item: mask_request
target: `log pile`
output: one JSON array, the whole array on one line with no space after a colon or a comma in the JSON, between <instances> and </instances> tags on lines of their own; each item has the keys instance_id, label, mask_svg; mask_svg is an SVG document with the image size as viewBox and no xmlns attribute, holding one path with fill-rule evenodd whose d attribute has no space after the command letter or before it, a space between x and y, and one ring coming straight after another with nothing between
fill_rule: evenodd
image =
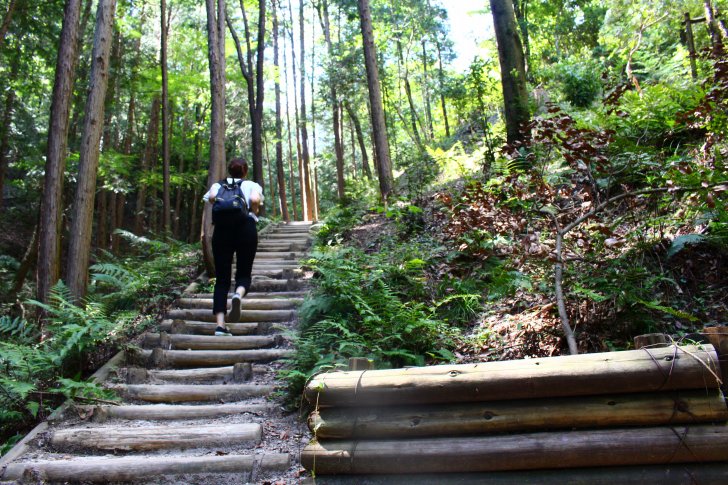
<instances>
[{"instance_id":1,"label":"log pile","mask_svg":"<svg viewBox=\"0 0 728 485\"><path fill-rule=\"evenodd\" d=\"M621 471L651 467L665 468L679 464L719 466L721 476L728 476L728 409L720 388L722 383L718 357L712 345L697 346L659 346L630 351L472 364L381 370L363 370L317 374L306 387L306 399L316 408L309 418L309 427L317 438L302 451L302 464L318 476L338 474L428 474L506 472L522 475L527 471L565 469L563 479L569 481L569 473L583 474L586 467Z\"/></svg>"}]
</instances>

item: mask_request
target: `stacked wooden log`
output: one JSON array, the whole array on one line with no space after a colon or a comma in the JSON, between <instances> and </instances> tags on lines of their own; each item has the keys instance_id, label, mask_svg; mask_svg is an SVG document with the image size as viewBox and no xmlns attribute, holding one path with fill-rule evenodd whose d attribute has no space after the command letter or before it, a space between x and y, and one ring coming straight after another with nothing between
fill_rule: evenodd
<instances>
[{"instance_id":1,"label":"stacked wooden log","mask_svg":"<svg viewBox=\"0 0 728 485\"><path fill-rule=\"evenodd\" d=\"M507 472L514 474L512 482L507 473L499 473L500 481L479 483L536 483L545 470L566 469L557 477L563 483L580 483L578 477L600 470L644 480L645 466L662 477L672 464L690 468L691 473L720 477L717 483L728 483L728 409L722 393L718 358L713 346L671 346L619 352L471 364L383 370L364 370L319 374L307 385L306 398L316 408L309 418L309 426L316 437L302 452L302 464L318 476L336 474L414 474L439 477L433 483L445 483L442 473L476 473ZM523 480L525 471L532 471L531 481Z\"/></svg>"}]
</instances>

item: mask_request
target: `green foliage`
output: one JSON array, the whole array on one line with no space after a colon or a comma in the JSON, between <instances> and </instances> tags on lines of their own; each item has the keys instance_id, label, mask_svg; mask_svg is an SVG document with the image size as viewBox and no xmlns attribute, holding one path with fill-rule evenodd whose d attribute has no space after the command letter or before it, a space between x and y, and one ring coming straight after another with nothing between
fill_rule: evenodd
<instances>
[{"instance_id":1,"label":"green foliage","mask_svg":"<svg viewBox=\"0 0 728 485\"><path fill-rule=\"evenodd\" d=\"M293 369L284 373L289 382L292 395L297 396L307 378L318 372L346 366L349 357L366 357L373 360L377 367L397 367L405 365L422 365L429 360L442 360L452 346L456 331L434 317L437 306L412 298L412 287L422 286L423 264L416 260L398 261L390 259L390 255L381 253L368 255L354 248L334 248L315 253L307 264L315 270L316 289L300 309L301 334L297 341L297 353L292 361ZM445 304L458 298L468 299L469 295L453 295Z\"/></svg>"},{"instance_id":2,"label":"green foliage","mask_svg":"<svg viewBox=\"0 0 728 485\"><path fill-rule=\"evenodd\" d=\"M566 100L574 106L580 108L587 108L596 100L601 90L600 71L600 66L594 61L573 61L561 63L555 67L555 77L560 83L560 88Z\"/></svg>"},{"instance_id":3,"label":"green foliage","mask_svg":"<svg viewBox=\"0 0 728 485\"><path fill-rule=\"evenodd\" d=\"M132 253L123 258L117 258L108 253L103 254L105 261L93 265L88 298L80 304L75 304L67 287L60 281L51 290L48 303L29 301L46 315L41 324L18 317L2 316L0 320L0 383L4 390L0 398L0 438L10 437L20 423L29 423L45 414L63 398L79 400L112 399L112 394L97 385L83 380L96 356L112 351L127 340L128 336L137 332L152 319L144 313L151 310L156 314L158 306L175 298L179 287L189 279L189 269L197 263L197 252L190 246L171 240L163 242L138 237L126 232L120 232L139 253L138 257Z\"/></svg>"}]
</instances>

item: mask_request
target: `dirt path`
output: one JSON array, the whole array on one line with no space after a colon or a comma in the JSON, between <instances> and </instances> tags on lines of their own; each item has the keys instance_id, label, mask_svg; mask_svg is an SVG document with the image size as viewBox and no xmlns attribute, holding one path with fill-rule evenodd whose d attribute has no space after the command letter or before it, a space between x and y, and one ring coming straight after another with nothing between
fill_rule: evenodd
<instances>
[{"instance_id":1,"label":"dirt path","mask_svg":"<svg viewBox=\"0 0 728 485\"><path fill-rule=\"evenodd\" d=\"M253 271L254 279L252 292L243 299L240 323L229 324L233 337L215 337L210 294L191 292L184 296L161 324L157 332L146 334L142 349L129 351L116 359L117 366L106 366L109 372L103 383L123 397L122 405L105 404L94 406L69 407L29 435L13 454L18 456L0 471L2 483L18 480L22 483L115 482L214 485L252 483L296 483L300 481L299 452L309 439L308 430L293 416L285 414L275 397L276 373L285 357L292 351L284 333L296 322L296 309L305 294L305 284L297 263L310 245L309 224L299 224L272 226L261 238Z\"/></svg>"}]
</instances>

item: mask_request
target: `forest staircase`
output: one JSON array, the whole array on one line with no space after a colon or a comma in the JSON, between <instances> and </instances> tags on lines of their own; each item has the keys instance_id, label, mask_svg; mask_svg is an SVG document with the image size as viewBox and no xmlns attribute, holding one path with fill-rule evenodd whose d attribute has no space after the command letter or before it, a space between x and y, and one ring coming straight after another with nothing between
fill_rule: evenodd
<instances>
[{"instance_id":1,"label":"forest staircase","mask_svg":"<svg viewBox=\"0 0 728 485\"><path fill-rule=\"evenodd\" d=\"M95 378L123 398L121 405L110 403L88 406L65 405L31 433L0 461L0 481L19 481L24 483L80 481L89 482L130 481L140 483L192 483L258 483L295 465L297 456L280 443L281 430L271 429L271 416L280 412L270 399L275 387L275 372L280 360L291 353L283 334L293 320L305 293L305 286L298 263L310 244L310 223L272 225L262 231L254 266L252 291L243 299L240 321L228 324L233 337L216 337L211 294L198 292L196 283L190 286L156 331L143 336L142 348L120 353L96 374Z\"/></svg>"}]
</instances>

